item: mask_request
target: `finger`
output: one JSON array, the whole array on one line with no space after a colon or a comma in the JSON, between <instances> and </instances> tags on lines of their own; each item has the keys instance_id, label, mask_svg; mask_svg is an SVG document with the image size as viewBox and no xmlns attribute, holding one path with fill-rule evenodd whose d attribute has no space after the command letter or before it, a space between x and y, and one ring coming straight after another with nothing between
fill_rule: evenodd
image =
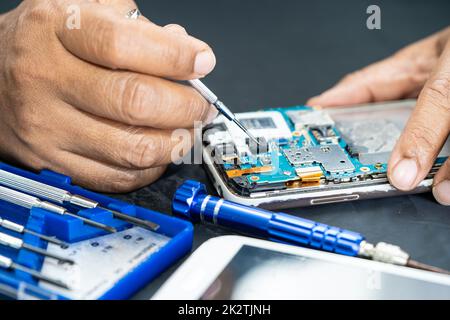
<instances>
[{"instance_id":1,"label":"finger","mask_svg":"<svg viewBox=\"0 0 450 320\"><path fill-rule=\"evenodd\" d=\"M151 76L123 71L113 71L97 67L74 58L67 63L68 72L64 84L60 87L61 95L65 97L66 102L92 114L126 124L132 125L166 129L177 128L193 128L196 121L207 123L211 122L217 115L217 110L213 107L199 94L191 87L178 83Z\"/></svg>"},{"instance_id":2,"label":"finger","mask_svg":"<svg viewBox=\"0 0 450 320\"><path fill-rule=\"evenodd\" d=\"M96 3L85 3L81 6L82 28L71 30L66 28L63 20L56 33L65 48L75 55L90 62L114 69L124 69L152 75L181 80L200 78L211 72L215 65L215 57L210 47L202 41L186 35L175 33L158 26L150 24L144 21L127 19L114 8Z\"/></svg>"},{"instance_id":3,"label":"finger","mask_svg":"<svg viewBox=\"0 0 450 320\"><path fill-rule=\"evenodd\" d=\"M347 76L335 86L322 94L308 100L307 104L325 106L350 105L380 101L394 100L411 96L417 93L417 89L426 81L426 75L423 74L413 75L411 65L405 63L392 58L388 58Z\"/></svg>"},{"instance_id":4,"label":"finger","mask_svg":"<svg viewBox=\"0 0 450 320\"><path fill-rule=\"evenodd\" d=\"M67 152L62 151L55 155L52 160L51 169L71 177L74 183L90 189L102 192L107 192L120 193L132 191L148 185L158 179L164 172L166 168L165 166L140 170L133 170L115 167L104 163Z\"/></svg>"},{"instance_id":5,"label":"finger","mask_svg":"<svg viewBox=\"0 0 450 320\"><path fill-rule=\"evenodd\" d=\"M322 94L312 98L306 103L310 105L332 106L341 105L350 105L373 102L399 99L417 96L430 74L437 61L439 54L435 48L439 38L439 34L436 34L405 48L389 58L373 64L361 70L346 76L336 85Z\"/></svg>"},{"instance_id":6,"label":"finger","mask_svg":"<svg viewBox=\"0 0 450 320\"><path fill-rule=\"evenodd\" d=\"M129 191L147 185L155 180L161 175L165 168L165 166L142 170L138 169L129 169L105 164L100 161L74 155L61 149L65 146L71 145L69 141L80 143L84 141L73 135L71 130L62 130L59 128L69 129L69 123L78 123L81 128L84 123L82 118L75 122L73 118L66 119L59 116L62 114L69 114L72 108L67 108L63 105L55 103L52 106L52 119L58 119L58 121L49 121L49 126L45 126L44 130L48 134L44 137L36 137L41 143L32 142L22 136L17 135L6 141L12 147L8 149L8 157L14 158L14 162L36 170L51 169L73 177L75 182L93 189L103 191L114 192ZM0 142L9 135L0 135ZM40 134L39 130L32 131L38 136ZM56 136L59 139L51 139ZM0 128L1 133L3 128Z\"/></svg>"},{"instance_id":7,"label":"finger","mask_svg":"<svg viewBox=\"0 0 450 320\"><path fill-rule=\"evenodd\" d=\"M131 10L138 9L138 7L135 2L136 1L130 0L97 0L96 2L101 4L110 6L114 8L118 12L125 17L127 16L127 15ZM138 19L151 23L150 21L141 14L138 18Z\"/></svg>"},{"instance_id":8,"label":"finger","mask_svg":"<svg viewBox=\"0 0 450 320\"><path fill-rule=\"evenodd\" d=\"M120 125L112 125L108 122L93 118L91 122L92 127L80 129L75 127L69 128L80 141L85 141L85 143L73 144L67 149L71 152L120 167L132 169L144 169L168 164L177 161L186 155L191 148L193 143L193 130L185 130L185 136L174 135L172 130L159 130L140 127L132 127ZM176 154L172 151L176 149L183 151L187 153Z\"/></svg>"},{"instance_id":9,"label":"finger","mask_svg":"<svg viewBox=\"0 0 450 320\"><path fill-rule=\"evenodd\" d=\"M433 187L433 194L436 200L440 203L444 205L450 206L450 160L447 160L440 169L434 178Z\"/></svg>"},{"instance_id":10,"label":"finger","mask_svg":"<svg viewBox=\"0 0 450 320\"><path fill-rule=\"evenodd\" d=\"M416 187L418 183L424 179L430 170L438 154L445 142L450 132L450 45L443 54L435 72L427 82L418 99L417 105L392 153L389 163L388 170L388 175L392 184L399 189L404 190L410 190Z\"/></svg>"},{"instance_id":11,"label":"finger","mask_svg":"<svg viewBox=\"0 0 450 320\"><path fill-rule=\"evenodd\" d=\"M186 130L186 136L182 140L179 136L175 136L171 130L158 130L142 128L113 128L106 126L109 130L102 131L99 135L98 129L103 126L98 125L95 130L84 130L77 133L80 140L85 139L86 143L73 145L70 147L70 151L81 156L89 156L90 158L123 168L132 169L143 169L165 165L175 162L184 157L191 148L193 143L193 130ZM176 148L182 151L186 151L186 153L176 154L172 151Z\"/></svg>"},{"instance_id":12,"label":"finger","mask_svg":"<svg viewBox=\"0 0 450 320\"><path fill-rule=\"evenodd\" d=\"M47 162L42 159L38 154L35 149L30 149L30 145L26 142L21 139L21 137L16 134L11 135L14 131L10 128L4 126L0 126L0 146L7 146L7 149L0 148L0 158L4 161L8 162L12 164L17 164L22 166L31 168L37 170L48 167Z\"/></svg>"},{"instance_id":13,"label":"finger","mask_svg":"<svg viewBox=\"0 0 450 320\"><path fill-rule=\"evenodd\" d=\"M176 33L184 35L188 35L188 34L185 28L177 24L167 24L169 25L165 25L164 28L165 29L173 32Z\"/></svg>"},{"instance_id":14,"label":"finger","mask_svg":"<svg viewBox=\"0 0 450 320\"><path fill-rule=\"evenodd\" d=\"M54 111L59 123L64 125L64 132L60 134L60 148L68 152L118 167L129 169L145 169L168 164L182 158L185 154L176 154L172 152L175 148L188 152L193 144L193 130L185 130L185 136L174 135L172 130L161 130L142 127L134 127L125 125L94 116L83 112L66 105L62 105Z\"/></svg>"}]
</instances>

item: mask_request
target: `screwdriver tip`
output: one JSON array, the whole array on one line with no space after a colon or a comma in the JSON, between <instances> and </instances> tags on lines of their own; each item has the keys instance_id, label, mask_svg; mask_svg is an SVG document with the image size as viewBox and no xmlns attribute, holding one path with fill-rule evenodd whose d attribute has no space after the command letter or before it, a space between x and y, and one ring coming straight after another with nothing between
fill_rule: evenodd
<instances>
[{"instance_id":1,"label":"screwdriver tip","mask_svg":"<svg viewBox=\"0 0 450 320\"><path fill-rule=\"evenodd\" d=\"M143 227L152 231L156 231L158 230L160 226L157 224L150 221L143 221L142 226Z\"/></svg>"},{"instance_id":2,"label":"screwdriver tip","mask_svg":"<svg viewBox=\"0 0 450 320\"><path fill-rule=\"evenodd\" d=\"M71 290L71 288L66 284L62 282L58 281L54 283L56 284L56 285L62 288L67 290Z\"/></svg>"},{"instance_id":3,"label":"screwdriver tip","mask_svg":"<svg viewBox=\"0 0 450 320\"><path fill-rule=\"evenodd\" d=\"M109 211L113 214L114 217L124 220L132 224L154 231L158 230L160 226L157 224L151 221L142 219L122 213L118 211L111 209L105 207L99 206L99 208Z\"/></svg>"},{"instance_id":4,"label":"screwdriver tip","mask_svg":"<svg viewBox=\"0 0 450 320\"><path fill-rule=\"evenodd\" d=\"M112 233L118 232L117 231L115 228L96 221L74 214L75 213L66 212L65 214L78 219L82 221L86 224L93 227Z\"/></svg>"},{"instance_id":5,"label":"screwdriver tip","mask_svg":"<svg viewBox=\"0 0 450 320\"><path fill-rule=\"evenodd\" d=\"M116 233L117 231L117 229L113 227L108 226L104 228L104 230L109 232L112 233Z\"/></svg>"},{"instance_id":6,"label":"screwdriver tip","mask_svg":"<svg viewBox=\"0 0 450 320\"><path fill-rule=\"evenodd\" d=\"M246 135L258 145L260 145L260 143L250 132L239 120L235 118L233 121Z\"/></svg>"},{"instance_id":7,"label":"screwdriver tip","mask_svg":"<svg viewBox=\"0 0 450 320\"><path fill-rule=\"evenodd\" d=\"M46 282L49 284L59 287L66 290L71 290L71 287L65 283L59 280L55 280L47 277L45 276L41 276L43 277L38 277L39 280Z\"/></svg>"},{"instance_id":8,"label":"screwdriver tip","mask_svg":"<svg viewBox=\"0 0 450 320\"><path fill-rule=\"evenodd\" d=\"M412 268L424 270L434 272L443 274L450 275L450 271L440 268L429 265L410 259L409 259L406 265L407 266Z\"/></svg>"}]
</instances>

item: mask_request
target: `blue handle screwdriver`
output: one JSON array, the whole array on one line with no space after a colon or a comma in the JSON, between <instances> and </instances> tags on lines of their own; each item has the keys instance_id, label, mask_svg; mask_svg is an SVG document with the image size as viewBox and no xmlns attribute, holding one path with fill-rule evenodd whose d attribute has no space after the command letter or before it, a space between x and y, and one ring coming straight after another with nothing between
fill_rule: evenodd
<instances>
[{"instance_id":1,"label":"blue handle screwdriver","mask_svg":"<svg viewBox=\"0 0 450 320\"><path fill-rule=\"evenodd\" d=\"M199 182L187 179L177 190L174 197L172 207L174 213L195 222L210 223L246 234L278 242L307 247L349 256L360 257L386 263L405 266L448 274L446 270L426 265L410 259L409 255L398 246L382 242L374 245L366 241L364 236L359 233L323 224L283 213L277 213L254 207L247 206L235 203L216 197L207 194L205 186Z\"/></svg>"}]
</instances>

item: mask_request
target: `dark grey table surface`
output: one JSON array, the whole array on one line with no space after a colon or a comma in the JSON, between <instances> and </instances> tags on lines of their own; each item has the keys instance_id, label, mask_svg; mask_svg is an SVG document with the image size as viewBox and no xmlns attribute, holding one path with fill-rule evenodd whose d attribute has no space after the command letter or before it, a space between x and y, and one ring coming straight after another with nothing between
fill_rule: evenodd
<instances>
[{"instance_id":1,"label":"dark grey table surface","mask_svg":"<svg viewBox=\"0 0 450 320\"><path fill-rule=\"evenodd\" d=\"M142 12L157 24L180 23L189 33L209 43L217 55L217 67L205 82L219 94L234 111L249 111L271 106L286 106L299 104L330 86L342 76L390 54L410 43L428 35L450 24L450 1L375 1L381 8L382 30L367 30L366 25L366 8L373 2L360 0L344 1L300 1L238 0L207 1L143 0L137 2ZM361 232L372 242L384 241L400 245L419 261L450 269L450 208L438 205L430 193L381 199L286 210L286 212L325 223ZM198 165L172 166L162 178L152 185L132 193L116 196L127 201L165 213L170 214L171 198L176 188L186 179L190 178L209 183L204 169ZM135 295L135 299L149 299L176 268L178 264L168 270ZM228 233L213 227L197 225L195 229L194 249L210 238ZM19 1L1 1L0 12L14 7Z\"/></svg>"}]
</instances>

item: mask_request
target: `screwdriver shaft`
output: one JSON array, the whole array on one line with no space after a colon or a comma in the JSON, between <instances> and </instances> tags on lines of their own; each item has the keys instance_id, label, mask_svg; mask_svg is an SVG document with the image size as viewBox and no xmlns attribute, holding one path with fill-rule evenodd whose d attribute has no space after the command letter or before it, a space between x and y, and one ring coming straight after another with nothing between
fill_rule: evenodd
<instances>
[{"instance_id":1,"label":"screwdriver shaft","mask_svg":"<svg viewBox=\"0 0 450 320\"><path fill-rule=\"evenodd\" d=\"M16 263L12 263L10 267L12 269L22 271L29 274L35 278L53 285L66 289L70 289L67 285L59 280L56 280L49 277L37 271Z\"/></svg>"},{"instance_id":2,"label":"screwdriver shaft","mask_svg":"<svg viewBox=\"0 0 450 320\"><path fill-rule=\"evenodd\" d=\"M0 294L4 296L5 297L12 299L17 299L18 295L18 290L12 287L2 284L0 284Z\"/></svg>"},{"instance_id":3,"label":"screwdriver shaft","mask_svg":"<svg viewBox=\"0 0 450 320\"><path fill-rule=\"evenodd\" d=\"M63 263L67 263L72 265L76 263L72 260L49 252L43 249L33 246L30 245L26 243L23 243L22 248L36 253L47 257L55 259Z\"/></svg>"},{"instance_id":4,"label":"screwdriver shaft","mask_svg":"<svg viewBox=\"0 0 450 320\"><path fill-rule=\"evenodd\" d=\"M159 225L153 222L141 219L113 210L109 209L100 206L97 208L100 208L111 212L113 215L115 217L131 223L138 226L155 231L159 228Z\"/></svg>"},{"instance_id":5,"label":"screwdriver shaft","mask_svg":"<svg viewBox=\"0 0 450 320\"><path fill-rule=\"evenodd\" d=\"M153 230L157 230L159 226L155 223L127 215L105 207L101 207L98 202L78 195L72 195L69 191L51 186L40 182L17 175L0 169L0 184L17 190L61 204L69 203L82 208L101 208L112 213L114 217L118 218L143 227ZM105 228L105 226L97 223L95 225L89 222L85 221L86 223L109 232L113 232L111 228Z\"/></svg>"},{"instance_id":6,"label":"screwdriver shaft","mask_svg":"<svg viewBox=\"0 0 450 320\"><path fill-rule=\"evenodd\" d=\"M440 268L429 265L410 259L409 259L406 265L407 266L412 268L424 270L434 272L450 275L450 271Z\"/></svg>"},{"instance_id":7,"label":"screwdriver shaft","mask_svg":"<svg viewBox=\"0 0 450 320\"><path fill-rule=\"evenodd\" d=\"M250 132L240 121L235 118L233 121L240 129L246 133L248 137L252 140L258 145L260 145L260 144L259 140L254 137Z\"/></svg>"},{"instance_id":8,"label":"screwdriver shaft","mask_svg":"<svg viewBox=\"0 0 450 320\"><path fill-rule=\"evenodd\" d=\"M108 226L104 224L91 220L66 211L66 215L76 218L82 221L87 225L89 225L96 228L101 229L108 232L113 233L117 232L117 231L114 227Z\"/></svg>"},{"instance_id":9,"label":"screwdriver shaft","mask_svg":"<svg viewBox=\"0 0 450 320\"><path fill-rule=\"evenodd\" d=\"M37 237L49 243L52 243L61 247L62 248L68 248L69 246L68 244L54 237L47 236L33 231L28 229L24 229L24 233L26 233Z\"/></svg>"},{"instance_id":10,"label":"screwdriver shaft","mask_svg":"<svg viewBox=\"0 0 450 320\"><path fill-rule=\"evenodd\" d=\"M117 231L113 228L108 226L83 217L77 215L69 212L63 207L54 204L49 202L43 201L35 197L10 189L0 186L0 200L6 201L28 209L36 208L40 208L61 215L68 215L83 221L84 223L104 230L113 233Z\"/></svg>"},{"instance_id":11,"label":"screwdriver shaft","mask_svg":"<svg viewBox=\"0 0 450 320\"><path fill-rule=\"evenodd\" d=\"M188 80L188 83L207 100L210 104L214 105L217 110L225 117L230 121L234 122L247 136L257 144L259 144L259 142L240 121L236 117L234 113L222 102L218 98L208 87L199 80L195 79L196 80Z\"/></svg>"},{"instance_id":12,"label":"screwdriver shaft","mask_svg":"<svg viewBox=\"0 0 450 320\"><path fill-rule=\"evenodd\" d=\"M0 245L1 245L12 248L18 250L22 249L22 248L39 254L45 256L53 258L65 263L74 264L74 261L57 255L52 254L44 250L37 247L32 246L24 242L23 240L4 233L0 233Z\"/></svg>"},{"instance_id":13,"label":"screwdriver shaft","mask_svg":"<svg viewBox=\"0 0 450 320\"><path fill-rule=\"evenodd\" d=\"M46 236L42 234L35 232L31 230L27 229L23 226L14 222L4 219L3 220L0 216L0 227L22 234L26 233L37 237L43 240L60 246L64 248L68 246L67 244L53 237Z\"/></svg>"}]
</instances>

